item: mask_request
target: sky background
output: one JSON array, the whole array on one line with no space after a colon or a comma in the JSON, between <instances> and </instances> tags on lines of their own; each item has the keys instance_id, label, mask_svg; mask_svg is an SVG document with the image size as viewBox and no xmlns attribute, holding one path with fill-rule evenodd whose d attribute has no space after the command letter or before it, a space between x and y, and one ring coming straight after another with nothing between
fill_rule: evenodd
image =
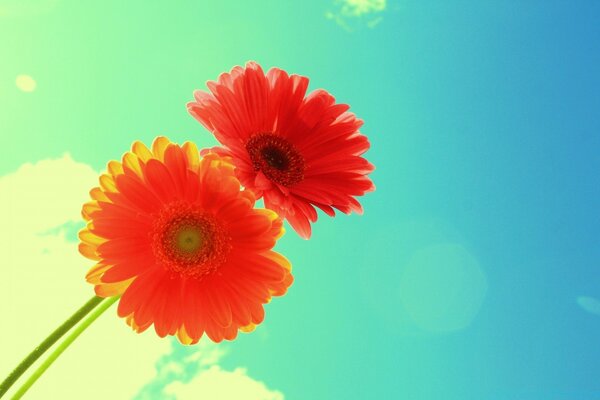
<instances>
[{"instance_id":1,"label":"sky background","mask_svg":"<svg viewBox=\"0 0 600 400\"><path fill-rule=\"evenodd\" d=\"M239 399L262 400L397 399L600 400L600 179L600 1L425 1L407 0L201 1L148 1L0 0L0 252L3 256L0 284L0 375L5 376L28 351L93 294L83 278L91 263L76 252L81 206L108 160L119 158L136 139L148 143L162 134L179 143L190 139L203 148L217 143L185 110L193 91L232 67L254 59L266 69L275 66L310 77L310 89L325 88L366 122L362 130L373 144L366 156L378 169L371 175L378 189L363 198L364 216L320 217L310 241L300 240L290 228L277 246L293 263L295 281L287 295L266 305L266 320L256 331L233 342L185 347L150 333L133 334L111 308L55 364L28 393L30 399Z\"/></svg>"}]
</instances>

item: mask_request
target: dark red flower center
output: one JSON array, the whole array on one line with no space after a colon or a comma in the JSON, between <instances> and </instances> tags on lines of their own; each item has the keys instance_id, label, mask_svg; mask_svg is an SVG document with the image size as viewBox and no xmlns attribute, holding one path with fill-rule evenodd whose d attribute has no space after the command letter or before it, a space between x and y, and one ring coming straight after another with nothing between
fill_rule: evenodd
<instances>
[{"instance_id":1,"label":"dark red flower center","mask_svg":"<svg viewBox=\"0 0 600 400\"><path fill-rule=\"evenodd\" d=\"M290 186L301 181L304 177L305 162L302 156L298 151L289 141L282 137L271 133L261 133L253 136L246 142L246 148L251 159L253 166L256 171L262 171L267 178L283 186Z\"/></svg>"},{"instance_id":2,"label":"dark red flower center","mask_svg":"<svg viewBox=\"0 0 600 400\"><path fill-rule=\"evenodd\" d=\"M152 234L153 240L153 251L158 260L166 269L189 277L200 278L215 272L225 260L230 247L230 239L226 233L213 217L184 203L172 203L163 208L154 222Z\"/></svg>"}]
</instances>

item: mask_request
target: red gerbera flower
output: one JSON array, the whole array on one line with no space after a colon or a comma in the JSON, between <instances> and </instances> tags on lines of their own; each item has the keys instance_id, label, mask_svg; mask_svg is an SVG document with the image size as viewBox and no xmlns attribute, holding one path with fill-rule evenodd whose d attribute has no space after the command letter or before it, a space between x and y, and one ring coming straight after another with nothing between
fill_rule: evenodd
<instances>
[{"instance_id":1,"label":"red gerbera flower","mask_svg":"<svg viewBox=\"0 0 600 400\"><path fill-rule=\"evenodd\" d=\"M197 342L204 332L215 342L236 337L238 329L249 331L264 319L263 305L273 296L283 295L292 282L291 266L283 256L271 250L278 238L283 234L282 221L272 210L254 209L255 198L251 191L241 190L239 181L235 178L231 161L212 153L200 158L195 144L187 143L180 147L161 137L155 140L151 151L139 142L133 143L132 152L125 153L122 163L111 161L108 165L108 172L100 177L100 186L91 190L92 201L85 204L82 212L88 226L80 232L80 253L98 263L87 273L87 280L94 285L97 295L104 297L122 295L117 312L139 333L153 324L158 336L177 335L181 342L188 344Z\"/></svg>"},{"instance_id":2,"label":"red gerbera flower","mask_svg":"<svg viewBox=\"0 0 600 400\"><path fill-rule=\"evenodd\" d=\"M232 156L237 176L243 185L264 198L265 206L287 219L293 228L304 238L310 238L311 223L317 220L316 206L332 217L335 208L345 213L353 212L362 213L362 207L355 197L374 190L374 185L366 175L374 170L374 166L360 156L370 147L367 138L358 131L363 122L348 111L349 105L335 103L334 97L324 90L317 90L305 96L309 79L296 75L289 75L281 69L273 68L266 75L258 64L251 62L244 68L238 66L220 76L217 82L206 83L212 94L201 91L194 92L195 101L187 104L189 112L215 135L224 148L215 151Z\"/></svg>"}]
</instances>

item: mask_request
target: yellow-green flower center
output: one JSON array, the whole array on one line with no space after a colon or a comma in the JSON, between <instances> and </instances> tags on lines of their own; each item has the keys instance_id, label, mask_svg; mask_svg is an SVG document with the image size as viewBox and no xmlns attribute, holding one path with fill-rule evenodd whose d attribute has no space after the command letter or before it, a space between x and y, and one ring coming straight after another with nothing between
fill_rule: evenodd
<instances>
[{"instance_id":1,"label":"yellow-green flower center","mask_svg":"<svg viewBox=\"0 0 600 400\"><path fill-rule=\"evenodd\" d=\"M189 227L184 227L177 233L175 238L177 246L181 252L186 253L194 253L199 250L203 243L203 240L201 232L197 227L191 226Z\"/></svg>"},{"instance_id":2,"label":"yellow-green flower center","mask_svg":"<svg viewBox=\"0 0 600 400\"><path fill-rule=\"evenodd\" d=\"M231 246L229 237L212 215L204 213L188 204L178 202L167 206L155 218L153 230L151 234L153 238L153 250L158 262L168 270L190 277L200 278L204 276L215 272L224 261Z\"/></svg>"}]
</instances>

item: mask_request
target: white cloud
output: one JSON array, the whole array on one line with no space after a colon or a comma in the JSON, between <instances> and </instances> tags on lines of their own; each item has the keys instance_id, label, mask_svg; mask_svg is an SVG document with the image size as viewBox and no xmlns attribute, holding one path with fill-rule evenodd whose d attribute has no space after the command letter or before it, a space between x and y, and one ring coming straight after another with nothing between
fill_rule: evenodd
<instances>
[{"instance_id":1,"label":"white cloud","mask_svg":"<svg viewBox=\"0 0 600 400\"><path fill-rule=\"evenodd\" d=\"M343 0L335 2L341 5L340 10L343 16L348 16L359 17L363 15L378 12L384 11L386 7L386 0Z\"/></svg>"},{"instance_id":2,"label":"white cloud","mask_svg":"<svg viewBox=\"0 0 600 400\"><path fill-rule=\"evenodd\" d=\"M365 24L368 28L373 28L381 22L382 18L381 13L386 10L387 4L386 0L334 0L333 4L336 11L330 11L325 14L326 18L330 19L346 30L350 32L356 29L358 23Z\"/></svg>"},{"instance_id":3,"label":"white cloud","mask_svg":"<svg viewBox=\"0 0 600 400\"><path fill-rule=\"evenodd\" d=\"M284 400L284 395L279 391L268 389L265 384L250 377L246 368L238 367L231 371L225 370L218 364L227 353L227 343L215 344L207 340L201 340L199 344L191 347L185 347L173 340L171 353L161 358L157 363L157 373L154 379L141 389L135 400L148 400L158 398L180 400L212 399L225 400Z\"/></svg>"},{"instance_id":4,"label":"white cloud","mask_svg":"<svg viewBox=\"0 0 600 400\"><path fill-rule=\"evenodd\" d=\"M0 331L0 379L4 378L13 367L47 335L93 295L92 287L83 280L91 262L78 254L76 242L68 239L65 225L81 222L80 211L82 203L88 200L88 191L97 184L98 173L89 166L75 161L67 154L61 158L24 165L13 173L0 177L0 253L3 257L2 266L3 276L0 280L0 313L2 320ZM152 335L137 335L129 329L112 308L89 328L50 368L27 393L27 399L72 398L75 392L77 397L90 400L111 398L122 399L130 398L140 387L154 375L154 361L169 350L169 342Z\"/></svg>"},{"instance_id":5,"label":"white cloud","mask_svg":"<svg viewBox=\"0 0 600 400\"><path fill-rule=\"evenodd\" d=\"M282 392L269 390L264 383L254 380L247 375L246 369L242 368L237 368L232 371L227 371L216 365L214 365L206 369L202 370L194 379L187 383L177 382L171 383L165 389L165 393L175 395L177 400L199 400L204 399L237 400L241 399L248 400L284 400Z\"/></svg>"},{"instance_id":6,"label":"white cloud","mask_svg":"<svg viewBox=\"0 0 600 400\"><path fill-rule=\"evenodd\" d=\"M221 358L227 354L226 350L222 348L222 345L216 345L204 339L199 345L198 351L197 351L186 357L185 356L184 363L197 363L201 366L207 366L217 364L221 359Z\"/></svg>"}]
</instances>

